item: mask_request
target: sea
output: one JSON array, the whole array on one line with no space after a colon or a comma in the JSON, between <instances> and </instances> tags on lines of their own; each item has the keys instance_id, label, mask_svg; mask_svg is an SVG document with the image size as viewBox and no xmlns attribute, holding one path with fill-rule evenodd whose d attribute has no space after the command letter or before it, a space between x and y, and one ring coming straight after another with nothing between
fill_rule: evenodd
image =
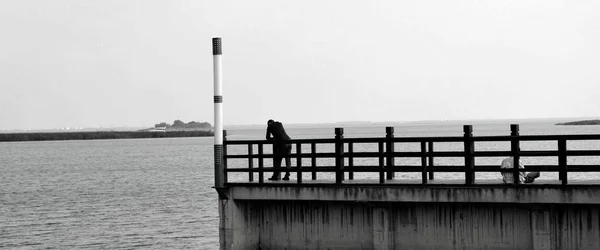
<instances>
[{"instance_id":1,"label":"sea","mask_svg":"<svg viewBox=\"0 0 600 250\"><path fill-rule=\"evenodd\" d=\"M17 142L0 142L0 249L219 249L218 227L217 194L214 188L213 137L183 138ZM473 124L474 135L510 135L510 121L446 122L394 123L395 137L432 136L462 136L464 124ZM288 133L292 138L334 138L334 127L344 127L345 137L384 137L387 124L373 123L360 124L286 125ZM600 126L558 126L549 120L520 120L520 133L524 135L557 134L600 134ZM227 140L260 139L265 138L265 128L261 126L227 127ZM569 142L568 149L600 150L600 142L590 141ZM476 150L509 150L509 144L502 142L476 144ZM521 144L522 149L556 149L556 143L533 142ZM599 157L569 157L569 164L599 164ZM554 159L524 158L524 164L557 164ZM600 178L599 173L588 173L568 178ZM435 146L440 150L452 150L461 146L450 144ZM476 164L499 164L500 159L489 159L488 162L476 162ZM244 148L231 148L230 154L243 153ZM362 148L366 151L374 151L377 145L367 145ZM501 178L498 173L476 178ZM435 178L463 178L459 175L450 175ZM557 178L557 175L548 174L540 178ZM450 158L449 162L435 162L441 165L454 163ZM405 174L402 178L419 178ZM408 145L405 150L410 151L412 146Z\"/></svg>"}]
</instances>

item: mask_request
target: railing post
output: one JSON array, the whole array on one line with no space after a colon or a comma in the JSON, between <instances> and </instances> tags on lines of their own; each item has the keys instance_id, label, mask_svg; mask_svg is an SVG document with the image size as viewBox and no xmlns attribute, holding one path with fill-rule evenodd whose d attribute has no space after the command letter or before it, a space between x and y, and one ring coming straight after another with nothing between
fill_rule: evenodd
<instances>
[{"instance_id":1,"label":"railing post","mask_svg":"<svg viewBox=\"0 0 600 250\"><path fill-rule=\"evenodd\" d=\"M249 163L248 161L249 171L249 182L253 182L254 180L254 172L252 171L253 169L253 146L252 144L248 144L248 157Z\"/></svg>"},{"instance_id":2,"label":"railing post","mask_svg":"<svg viewBox=\"0 0 600 250\"><path fill-rule=\"evenodd\" d=\"M379 164L379 179L380 184L384 184L386 180L385 179L385 156L384 141L379 141L378 144Z\"/></svg>"},{"instance_id":3,"label":"railing post","mask_svg":"<svg viewBox=\"0 0 600 250\"><path fill-rule=\"evenodd\" d=\"M301 153L302 155L301 143L297 142L299 143L296 143L297 162L297 183L302 183L302 173L301 169L302 165L302 160Z\"/></svg>"},{"instance_id":4,"label":"railing post","mask_svg":"<svg viewBox=\"0 0 600 250\"><path fill-rule=\"evenodd\" d=\"M511 124L510 126L512 139L511 140L511 151L513 158L513 176L514 184L516 184L520 183L520 170L521 172L520 165L520 146L519 129L519 125L517 124Z\"/></svg>"},{"instance_id":5,"label":"railing post","mask_svg":"<svg viewBox=\"0 0 600 250\"><path fill-rule=\"evenodd\" d=\"M344 180L344 166L343 146L344 148L343 141L343 128L335 128L335 157L336 179L336 184L342 184Z\"/></svg>"},{"instance_id":6,"label":"railing post","mask_svg":"<svg viewBox=\"0 0 600 250\"><path fill-rule=\"evenodd\" d=\"M223 130L222 133L223 138L222 141L223 146L222 155L222 183L225 184L228 182L227 169L227 142L226 137L227 133L226 130Z\"/></svg>"},{"instance_id":7,"label":"railing post","mask_svg":"<svg viewBox=\"0 0 600 250\"><path fill-rule=\"evenodd\" d=\"M567 159L566 150L567 146L566 139L562 138L558 140L558 149L559 157L558 155L559 173L559 180L563 181L562 182L562 185L566 185L568 184L567 173Z\"/></svg>"},{"instance_id":8,"label":"railing post","mask_svg":"<svg viewBox=\"0 0 600 250\"><path fill-rule=\"evenodd\" d=\"M258 161L259 179L259 183L262 184L264 183L264 160L263 149L264 145L265 144L261 143L259 144L258 145Z\"/></svg>"},{"instance_id":9,"label":"railing post","mask_svg":"<svg viewBox=\"0 0 600 250\"><path fill-rule=\"evenodd\" d=\"M317 178L316 165L316 143L312 142L311 145L311 165L313 170L311 174L312 174L312 180L316 180Z\"/></svg>"},{"instance_id":10,"label":"railing post","mask_svg":"<svg viewBox=\"0 0 600 250\"><path fill-rule=\"evenodd\" d=\"M472 139L473 135L472 134L472 125L463 125L464 135L464 142L465 164L465 173L466 185L470 185L474 184L475 177L474 172L474 155L473 157L474 149L474 143Z\"/></svg>"},{"instance_id":11,"label":"railing post","mask_svg":"<svg viewBox=\"0 0 600 250\"><path fill-rule=\"evenodd\" d=\"M354 160L353 153L353 144L354 143L350 142L348 144L348 154L349 152L348 161L348 169L349 167L348 178L349 180L353 180L354 178L354 172L352 171L353 165L353 158Z\"/></svg>"},{"instance_id":12,"label":"railing post","mask_svg":"<svg viewBox=\"0 0 600 250\"><path fill-rule=\"evenodd\" d=\"M430 155L429 154L428 162L429 180L434 180L434 158L432 154L434 151L434 146L433 141L429 141L428 144L428 151Z\"/></svg>"},{"instance_id":13,"label":"railing post","mask_svg":"<svg viewBox=\"0 0 600 250\"><path fill-rule=\"evenodd\" d=\"M394 154L394 127L386 127L386 160L387 176L387 180L393 180L395 176L395 172L392 171L393 167L395 163L394 160L395 158L393 154Z\"/></svg>"},{"instance_id":14,"label":"railing post","mask_svg":"<svg viewBox=\"0 0 600 250\"><path fill-rule=\"evenodd\" d=\"M425 141L422 141L421 144L421 151L422 157L421 155L422 174L422 182L423 184L427 184L428 183L427 174L427 159L426 155L427 151L426 145L427 146Z\"/></svg>"}]
</instances>

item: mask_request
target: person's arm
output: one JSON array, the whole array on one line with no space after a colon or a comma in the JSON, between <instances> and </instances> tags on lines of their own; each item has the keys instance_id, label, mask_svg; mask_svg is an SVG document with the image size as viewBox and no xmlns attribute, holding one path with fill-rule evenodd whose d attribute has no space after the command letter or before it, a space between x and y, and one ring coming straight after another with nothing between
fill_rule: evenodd
<instances>
[{"instance_id":1,"label":"person's arm","mask_svg":"<svg viewBox=\"0 0 600 250\"><path fill-rule=\"evenodd\" d=\"M268 140L272 140L271 133L271 126L268 126L266 132L266 139Z\"/></svg>"}]
</instances>

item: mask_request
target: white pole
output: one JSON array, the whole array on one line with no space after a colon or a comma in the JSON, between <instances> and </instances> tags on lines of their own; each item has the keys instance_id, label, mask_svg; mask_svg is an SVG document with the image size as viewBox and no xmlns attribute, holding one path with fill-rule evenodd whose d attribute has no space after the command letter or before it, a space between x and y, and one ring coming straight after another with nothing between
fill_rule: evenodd
<instances>
[{"instance_id":1,"label":"white pole","mask_svg":"<svg viewBox=\"0 0 600 250\"><path fill-rule=\"evenodd\" d=\"M213 52L214 82L214 148L215 176L215 187L224 187L224 173L223 150L223 111L222 106L223 102L222 89L222 78L221 61L222 53L221 38L212 38Z\"/></svg>"}]
</instances>

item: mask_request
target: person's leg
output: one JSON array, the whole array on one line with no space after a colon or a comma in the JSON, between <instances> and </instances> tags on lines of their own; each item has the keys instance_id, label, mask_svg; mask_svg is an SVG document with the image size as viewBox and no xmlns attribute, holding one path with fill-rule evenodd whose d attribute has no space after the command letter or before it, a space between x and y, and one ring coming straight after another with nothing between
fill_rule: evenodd
<instances>
[{"instance_id":1,"label":"person's leg","mask_svg":"<svg viewBox=\"0 0 600 250\"><path fill-rule=\"evenodd\" d=\"M540 172L530 172L526 174L525 181L523 182L527 183L531 183L535 181L534 180L540 176Z\"/></svg>"},{"instance_id":2,"label":"person's leg","mask_svg":"<svg viewBox=\"0 0 600 250\"><path fill-rule=\"evenodd\" d=\"M286 169L286 174L283 180L289 180L291 163L290 155L291 153L291 144L286 144L285 147L284 151L283 149L285 159Z\"/></svg>"},{"instance_id":3,"label":"person's leg","mask_svg":"<svg viewBox=\"0 0 600 250\"><path fill-rule=\"evenodd\" d=\"M272 177L268 179L270 180L279 180L280 178L280 169L282 158L276 155L274 158L273 167L274 167L274 171Z\"/></svg>"},{"instance_id":4,"label":"person's leg","mask_svg":"<svg viewBox=\"0 0 600 250\"><path fill-rule=\"evenodd\" d=\"M280 168L282 159L279 147L277 146L279 145L274 145L273 150L274 159L273 163L274 171L272 177L268 179L271 180L279 180L280 178Z\"/></svg>"}]
</instances>

